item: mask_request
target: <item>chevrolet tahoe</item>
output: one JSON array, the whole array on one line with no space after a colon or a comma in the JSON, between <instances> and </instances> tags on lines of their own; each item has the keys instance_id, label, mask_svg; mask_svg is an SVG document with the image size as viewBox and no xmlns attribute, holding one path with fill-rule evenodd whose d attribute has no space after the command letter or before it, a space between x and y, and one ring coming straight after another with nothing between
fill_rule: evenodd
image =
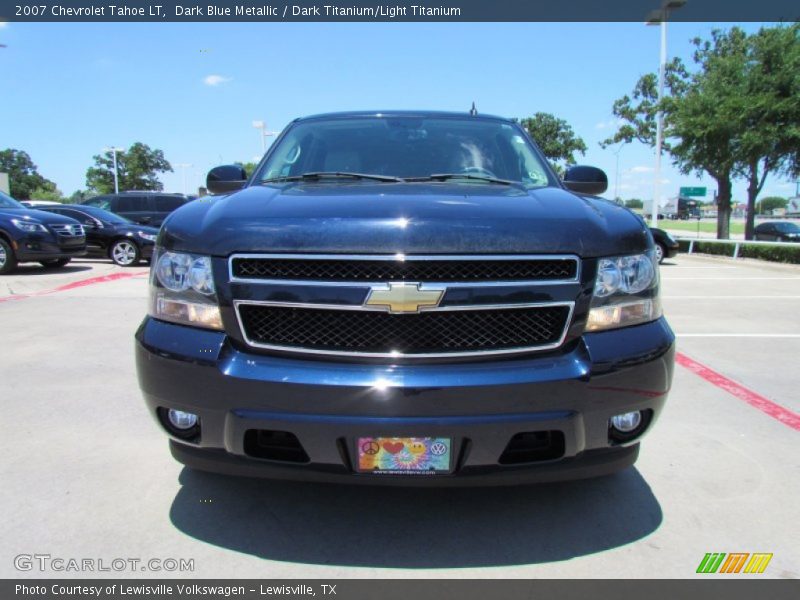
<instances>
[{"instance_id":1,"label":"chevrolet tahoe","mask_svg":"<svg viewBox=\"0 0 800 600\"><path fill-rule=\"evenodd\" d=\"M505 485L606 475L634 464L642 437L653 427L664 406L673 376L674 336L663 316L659 295L659 269L652 236L641 219L628 210L596 196L608 188L605 173L593 167L571 166L560 179L525 131L513 120L471 113L389 111L336 113L296 119L282 132L249 178L238 164L211 169L206 183L213 194L177 209L163 223L151 263L149 312L135 335L138 378L148 409L169 438L172 456L191 468L245 476L370 484L419 485Z\"/></svg>"}]
</instances>

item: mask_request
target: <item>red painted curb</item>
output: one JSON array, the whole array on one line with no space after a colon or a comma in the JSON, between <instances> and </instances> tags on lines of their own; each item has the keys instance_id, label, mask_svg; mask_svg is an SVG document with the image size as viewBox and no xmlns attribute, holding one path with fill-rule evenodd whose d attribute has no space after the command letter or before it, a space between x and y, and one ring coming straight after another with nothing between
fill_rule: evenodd
<instances>
[{"instance_id":1,"label":"red painted curb","mask_svg":"<svg viewBox=\"0 0 800 600\"><path fill-rule=\"evenodd\" d=\"M8 301L18 300L61 292L97 284L146 275L147 271L139 272L120 272L102 276L94 277L69 283L55 288L39 291L34 293L0 297L0 303Z\"/></svg>"},{"instance_id":2,"label":"red painted curb","mask_svg":"<svg viewBox=\"0 0 800 600\"><path fill-rule=\"evenodd\" d=\"M800 430L800 415L768 399L715 371L681 353L676 353L676 362L707 381L749 404L771 417L796 430Z\"/></svg>"}]
</instances>

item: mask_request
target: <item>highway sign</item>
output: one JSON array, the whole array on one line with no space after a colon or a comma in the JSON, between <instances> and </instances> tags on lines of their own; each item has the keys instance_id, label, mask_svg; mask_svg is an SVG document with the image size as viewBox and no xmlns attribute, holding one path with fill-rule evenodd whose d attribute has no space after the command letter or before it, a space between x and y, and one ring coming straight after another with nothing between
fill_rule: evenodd
<instances>
[{"instance_id":1,"label":"highway sign","mask_svg":"<svg viewBox=\"0 0 800 600\"><path fill-rule=\"evenodd\" d=\"M706 197L707 187L681 187L679 192L680 196L689 197Z\"/></svg>"}]
</instances>

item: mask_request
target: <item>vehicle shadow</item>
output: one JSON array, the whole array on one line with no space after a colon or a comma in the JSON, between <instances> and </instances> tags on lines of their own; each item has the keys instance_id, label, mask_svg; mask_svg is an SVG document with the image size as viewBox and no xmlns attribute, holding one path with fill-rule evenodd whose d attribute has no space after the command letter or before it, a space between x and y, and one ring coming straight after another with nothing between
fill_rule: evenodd
<instances>
[{"instance_id":1,"label":"vehicle shadow","mask_svg":"<svg viewBox=\"0 0 800 600\"><path fill-rule=\"evenodd\" d=\"M71 264L58 268L47 268L37 264L22 264L17 266L13 273L14 276L28 276L50 274L68 274L91 270L91 265Z\"/></svg>"},{"instance_id":2,"label":"vehicle shadow","mask_svg":"<svg viewBox=\"0 0 800 600\"><path fill-rule=\"evenodd\" d=\"M503 566L559 561L606 550L636 541L655 531L662 522L662 511L649 486L634 467L608 477L573 482L499 488L408 488L352 486L243 479L183 469L179 478L181 486L170 509L170 519L177 529L199 540L225 548L271 560L326 565L399 568L441 568Z\"/></svg>"},{"instance_id":3,"label":"vehicle shadow","mask_svg":"<svg viewBox=\"0 0 800 600\"><path fill-rule=\"evenodd\" d=\"M83 258L79 259L79 264L83 263L88 264L99 264L114 265L113 261L109 257L99 256L97 257L87 258ZM149 259L142 259L138 264L127 267L120 267L123 268L147 267L151 264Z\"/></svg>"}]
</instances>

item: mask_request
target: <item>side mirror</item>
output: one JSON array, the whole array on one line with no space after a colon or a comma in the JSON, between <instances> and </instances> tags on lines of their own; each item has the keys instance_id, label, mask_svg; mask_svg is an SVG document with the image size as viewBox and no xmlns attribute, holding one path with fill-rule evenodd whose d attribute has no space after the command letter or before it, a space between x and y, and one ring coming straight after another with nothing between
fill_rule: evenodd
<instances>
[{"instance_id":1,"label":"side mirror","mask_svg":"<svg viewBox=\"0 0 800 600\"><path fill-rule=\"evenodd\" d=\"M566 188L579 193L588 194L602 194L608 189L608 180L606 174L599 168L588 166L574 166L567 168L563 181Z\"/></svg>"},{"instance_id":2,"label":"side mirror","mask_svg":"<svg viewBox=\"0 0 800 600\"><path fill-rule=\"evenodd\" d=\"M245 170L239 165L223 165L212 168L209 172L206 179L206 186L209 192L214 194L231 192L241 189L246 185L247 177Z\"/></svg>"},{"instance_id":3,"label":"side mirror","mask_svg":"<svg viewBox=\"0 0 800 600\"><path fill-rule=\"evenodd\" d=\"M86 229L97 229L102 227L102 223L94 218L88 218L82 222Z\"/></svg>"}]
</instances>

